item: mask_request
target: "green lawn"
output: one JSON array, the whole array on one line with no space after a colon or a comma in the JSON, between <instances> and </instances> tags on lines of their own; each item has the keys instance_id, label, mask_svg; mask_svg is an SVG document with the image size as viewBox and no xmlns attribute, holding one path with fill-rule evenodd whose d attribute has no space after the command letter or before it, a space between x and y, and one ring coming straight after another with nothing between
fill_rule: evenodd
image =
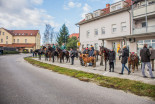
<instances>
[{"instance_id":1,"label":"green lawn","mask_svg":"<svg viewBox=\"0 0 155 104\"><path fill-rule=\"evenodd\" d=\"M148 84L138 81L131 80L127 79L123 79L114 77L110 77L104 76L98 74L90 73L85 72L72 69L70 69L53 65L41 62L35 60L30 57L23 58L25 59L25 60L34 65L47 69L51 70L55 72L76 78L82 81L97 83L95 84L105 87L112 88L125 91L126 92L130 92L140 96L147 96L153 98L154 101L155 99L155 85L152 85Z\"/></svg>"}]
</instances>

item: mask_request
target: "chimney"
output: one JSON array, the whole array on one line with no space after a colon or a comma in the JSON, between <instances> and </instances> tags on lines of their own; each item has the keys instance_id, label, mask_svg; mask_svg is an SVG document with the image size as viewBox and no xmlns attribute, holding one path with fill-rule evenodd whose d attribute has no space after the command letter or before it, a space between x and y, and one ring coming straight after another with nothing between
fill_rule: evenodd
<instances>
[{"instance_id":1,"label":"chimney","mask_svg":"<svg viewBox=\"0 0 155 104\"><path fill-rule=\"evenodd\" d=\"M110 7L110 4L106 4L106 8Z\"/></svg>"}]
</instances>

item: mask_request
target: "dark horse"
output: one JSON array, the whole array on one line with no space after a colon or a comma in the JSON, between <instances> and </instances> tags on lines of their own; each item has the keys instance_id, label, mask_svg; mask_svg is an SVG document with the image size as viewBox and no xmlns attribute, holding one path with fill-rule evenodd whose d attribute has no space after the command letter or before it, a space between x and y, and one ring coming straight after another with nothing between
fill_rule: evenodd
<instances>
[{"instance_id":1,"label":"dark horse","mask_svg":"<svg viewBox=\"0 0 155 104\"><path fill-rule=\"evenodd\" d=\"M41 49L37 49L33 52L37 54L38 54L39 58L40 61L41 59L41 55L45 54L44 53L44 49L47 47L43 46Z\"/></svg>"},{"instance_id":2,"label":"dark horse","mask_svg":"<svg viewBox=\"0 0 155 104\"><path fill-rule=\"evenodd\" d=\"M58 58L60 58L60 63L62 63L62 59L64 63L64 57L66 57L67 61L66 59L66 64L69 60L69 52L67 51L64 52L64 51L57 47L56 50L57 53L58 51Z\"/></svg>"},{"instance_id":3,"label":"dark horse","mask_svg":"<svg viewBox=\"0 0 155 104\"><path fill-rule=\"evenodd\" d=\"M49 60L50 62L52 57L53 59L53 63L55 59L55 55L56 56L58 57L58 53L54 48L50 47L48 49L48 54Z\"/></svg>"},{"instance_id":4,"label":"dark horse","mask_svg":"<svg viewBox=\"0 0 155 104\"><path fill-rule=\"evenodd\" d=\"M100 48L100 53L99 53L101 57L101 60L100 65L103 66L103 58L105 62L105 70L106 72L107 62L109 58L109 55L108 54L110 50L102 46Z\"/></svg>"}]
</instances>

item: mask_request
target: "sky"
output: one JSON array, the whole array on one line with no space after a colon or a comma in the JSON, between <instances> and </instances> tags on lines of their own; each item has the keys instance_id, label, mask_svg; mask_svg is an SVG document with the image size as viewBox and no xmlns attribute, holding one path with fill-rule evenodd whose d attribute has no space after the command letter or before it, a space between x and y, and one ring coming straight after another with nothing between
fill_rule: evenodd
<instances>
[{"instance_id":1,"label":"sky","mask_svg":"<svg viewBox=\"0 0 155 104\"><path fill-rule=\"evenodd\" d=\"M94 11L98 9L102 9L106 7L106 4L111 4L121 0L0 0L0 27L1 27L12 30L16 29L17 30L40 30L41 37L42 36L43 36L45 29L45 24L49 24L53 27L55 32L58 32L63 24L65 23L69 30L69 34L76 33L80 32L79 31L78 27L75 24L84 19L85 15L86 14Z\"/></svg>"}]
</instances>

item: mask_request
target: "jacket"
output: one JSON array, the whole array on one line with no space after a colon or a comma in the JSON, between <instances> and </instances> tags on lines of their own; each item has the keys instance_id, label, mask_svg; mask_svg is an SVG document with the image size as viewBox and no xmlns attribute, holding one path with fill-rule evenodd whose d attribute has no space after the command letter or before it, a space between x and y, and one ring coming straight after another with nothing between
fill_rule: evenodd
<instances>
[{"instance_id":1,"label":"jacket","mask_svg":"<svg viewBox=\"0 0 155 104\"><path fill-rule=\"evenodd\" d=\"M126 64L129 56L129 50L126 48L125 47L122 51L122 58L121 62L122 64Z\"/></svg>"},{"instance_id":2,"label":"jacket","mask_svg":"<svg viewBox=\"0 0 155 104\"><path fill-rule=\"evenodd\" d=\"M109 58L109 62L113 62L115 59L115 52L113 51L109 51L109 55L108 53Z\"/></svg>"},{"instance_id":3,"label":"jacket","mask_svg":"<svg viewBox=\"0 0 155 104\"><path fill-rule=\"evenodd\" d=\"M72 51L70 51L70 56L71 58L75 57L75 53L72 49Z\"/></svg>"},{"instance_id":4,"label":"jacket","mask_svg":"<svg viewBox=\"0 0 155 104\"><path fill-rule=\"evenodd\" d=\"M61 47L62 50L66 49L66 47L67 46L63 45Z\"/></svg>"},{"instance_id":5,"label":"jacket","mask_svg":"<svg viewBox=\"0 0 155 104\"><path fill-rule=\"evenodd\" d=\"M150 51L151 53L150 59L152 59L150 60L155 59L155 50L152 50Z\"/></svg>"},{"instance_id":6,"label":"jacket","mask_svg":"<svg viewBox=\"0 0 155 104\"><path fill-rule=\"evenodd\" d=\"M141 49L140 54L141 58L141 62L150 62L150 56L151 56L150 52L148 48L144 47L145 48Z\"/></svg>"}]
</instances>

